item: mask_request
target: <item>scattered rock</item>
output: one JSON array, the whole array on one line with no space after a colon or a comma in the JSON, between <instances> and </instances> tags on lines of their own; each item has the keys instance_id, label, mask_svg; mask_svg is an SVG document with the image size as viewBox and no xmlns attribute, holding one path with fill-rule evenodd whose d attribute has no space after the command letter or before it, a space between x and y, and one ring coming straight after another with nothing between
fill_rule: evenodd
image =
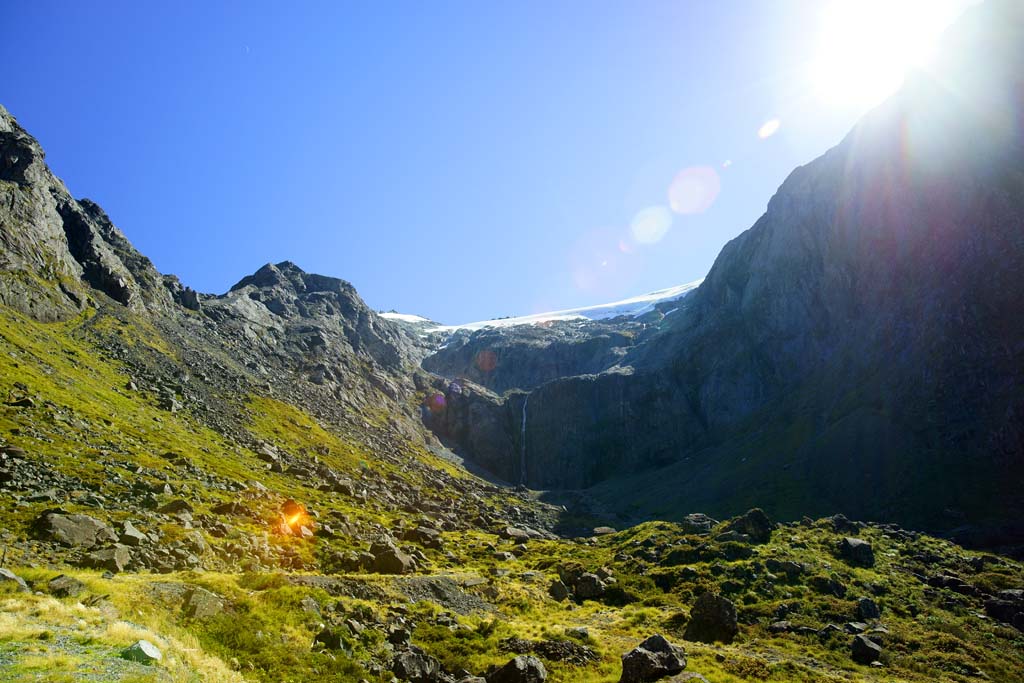
<instances>
[{"instance_id":1,"label":"scattered rock","mask_svg":"<svg viewBox=\"0 0 1024 683\"><path fill-rule=\"evenodd\" d=\"M619 683L643 683L660 679L681 672L687 665L685 650L680 646L669 643L662 635L653 635L642 642L639 646L622 656L622 672Z\"/></svg>"},{"instance_id":2,"label":"scattered rock","mask_svg":"<svg viewBox=\"0 0 1024 683\"><path fill-rule=\"evenodd\" d=\"M193 512L193 508L187 501L180 499L175 499L158 508L157 511L164 514L179 514L184 512L191 513Z\"/></svg>"},{"instance_id":3,"label":"scattered rock","mask_svg":"<svg viewBox=\"0 0 1024 683\"><path fill-rule=\"evenodd\" d=\"M46 511L34 522L33 529L37 536L44 540L54 541L64 545L73 547L90 548L101 543L118 541L118 537L114 530L99 520L84 514L67 514L62 511Z\"/></svg>"},{"instance_id":4,"label":"scattered rock","mask_svg":"<svg viewBox=\"0 0 1024 683\"><path fill-rule=\"evenodd\" d=\"M606 585L596 574L590 573L584 573L580 577L575 586L575 595L578 600L597 599L604 595L606 589Z\"/></svg>"},{"instance_id":5,"label":"scattered rock","mask_svg":"<svg viewBox=\"0 0 1024 683\"><path fill-rule=\"evenodd\" d=\"M866 622L879 619L882 615L879 607L875 601L867 597L862 597L857 601L856 610L856 614L859 621Z\"/></svg>"},{"instance_id":6,"label":"scattered rock","mask_svg":"<svg viewBox=\"0 0 1024 683\"><path fill-rule=\"evenodd\" d=\"M85 587L83 583L76 579L62 574L50 580L47 585L48 592L56 597L74 597L78 595L83 591Z\"/></svg>"},{"instance_id":7,"label":"scattered rock","mask_svg":"<svg viewBox=\"0 0 1024 683\"><path fill-rule=\"evenodd\" d=\"M396 654L392 662L392 669L396 676L410 683L437 683L441 670L440 662L431 656L410 651L406 651Z\"/></svg>"},{"instance_id":8,"label":"scattered rock","mask_svg":"<svg viewBox=\"0 0 1024 683\"><path fill-rule=\"evenodd\" d=\"M122 532L119 539L122 544L129 546L138 546L149 542L148 537L140 531L129 521L125 521Z\"/></svg>"},{"instance_id":9,"label":"scattered rock","mask_svg":"<svg viewBox=\"0 0 1024 683\"><path fill-rule=\"evenodd\" d=\"M840 557L853 566L866 567L870 567L874 566L875 558L871 544L863 539L850 537L845 537L839 542L838 551Z\"/></svg>"},{"instance_id":10,"label":"scattered rock","mask_svg":"<svg viewBox=\"0 0 1024 683\"><path fill-rule=\"evenodd\" d=\"M373 557L372 571L382 574L402 574L414 571L416 567L415 559L401 550L390 541L380 541L371 546L370 553Z\"/></svg>"},{"instance_id":11,"label":"scattered rock","mask_svg":"<svg viewBox=\"0 0 1024 683\"><path fill-rule=\"evenodd\" d=\"M557 579L552 581L551 585L549 586L548 593L554 600L561 602L567 600L570 594L568 587L560 580Z\"/></svg>"},{"instance_id":12,"label":"scattered rock","mask_svg":"<svg viewBox=\"0 0 1024 683\"><path fill-rule=\"evenodd\" d=\"M30 592L30 589L24 580L11 571L5 568L0 568L0 584L5 584L12 583L17 586L16 590L19 592Z\"/></svg>"},{"instance_id":13,"label":"scattered rock","mask_svg":"<svg viewBox=\"0 0 1024 683\"><path fill-rule=\"evenodd\" d=\"M734 604L729 600L719 595L712 593L705 593L698 598L691 611L690 618L685 631L684 638L693 641L711 643L718 641L730 644L738 633L737 612Z\"/></svg>"},{"instance_id":14,"label":"scattered rock","mask_svg":"<svg viewBox=\"0 0 1024 683\"><path fill-rule=\"evenodd\" d=\"M868 637L864 635L858 635L853 638L851 649L851 654L854 661L860 664L869 664L879 660L882 652L882 648Z\"/></svg>"},{"instance_id":15,"label":"scattered rock","mask_svg":"<svg viewBox=\"0 0 1024 683\"><path fill-rule=\"evenodd\" d=\"M760 508L753 508L743 515L728 522L725 528L726 533L731 531L748 536L753 543L760 544L769 543L774 524Z\"/></svg>"},{"instance_id":16,"label":"scattered rock","mask_svg":"<svg viewBox=\"0 0 1024 683\"><path fill-rule=\"evenodd\" d=\"M183 607L184 616L193 619L204 620L221 613L225 608L225 601L215 594L205 589L198 587L193 587L186 595Z\"/></svg>"},{"instance_id":17,"label":"scattered rock","mask_svg":"<svg viewBox=\"0 0 1024 683\"><path fill-rule=\"evenodd\" d=\"M121 653L121 657L127 660L149 665L162 660L162 652L154 645L146 640L140 640L127 648Z\"/></svg>"},{"instance_id":18,"label":"scattered rock","mask_svg":"<svg viewBox=\"0 0 1024 683\"><path fill-rule=\"evenodd\" d=\"M517 656L502 667L487 677L487 683L543 683L547 678L547 672L540 660L532 656Z\"/></svg>"},{"instance_id":19,"label":"scattered rock","mask_svg":"<svg viewBox=\"0 0 1024 683\"><path fill-rule=\"evenodd\" d=\"M116 544L114 546L91 552L86 555L82 560L83 566L99 569L104 569L111 572L116 573L124 571L129 565L132 559L131 551L126 545Z\"/></svg>"}]
</instances>

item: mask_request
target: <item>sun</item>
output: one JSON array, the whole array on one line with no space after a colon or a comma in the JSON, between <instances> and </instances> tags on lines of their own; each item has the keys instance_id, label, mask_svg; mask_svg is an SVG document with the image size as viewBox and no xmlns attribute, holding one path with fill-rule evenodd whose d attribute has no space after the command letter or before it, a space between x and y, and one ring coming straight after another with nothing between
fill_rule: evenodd
<instances>
[{"instance_id":1,"label":"sun","mask_svg":"<svg viewBox=\"0 0 1024 683\"><path fill-rule=\"evenodd\" d=\"M825 103L836 105L872 106L884 100L900 86L907 71L913 68L926 68L934 53L940 35L972 1L968 0L834 0L823 6L816 57L810 65L810 78L814 91Z\"/></svg>"}]
</instances>

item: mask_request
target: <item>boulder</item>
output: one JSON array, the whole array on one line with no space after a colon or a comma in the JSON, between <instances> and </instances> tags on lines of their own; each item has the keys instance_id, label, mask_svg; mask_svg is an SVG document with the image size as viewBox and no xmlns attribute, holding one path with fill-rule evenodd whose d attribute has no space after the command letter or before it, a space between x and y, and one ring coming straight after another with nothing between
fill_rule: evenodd
<instances>
[{"instance_id":1,"label":"boulder","mask_svg":"<svg viewBox=\"0 0 1024 683\"><path fill-rule=\"evenodd\" d=\"M866 568L874 566L875 560L871 544L863 539L850 537L845 537L838 544L838 556L851 565Z\"/></svg>"},{"instance_id":2,"label":"boulder","mask_svg":"<svg viewBox=\"0 0 1024 683\"><path fill-rule=\"evenodd\" d=\"M74 597L80 594L85 588L84 584L76 579L62 574L50 580L46 586L50 594L60 598L67 597Z\"/></svg>"},{"instance_id":3,"label":"boulder","mask_svg":"<svg viewBox=\"0 0 1024 683\"><path fill-rule=\"evenodd\" d=\"M82 560L83 566L99 569L103 569L112 572L117 573L125 570L131 562L132 558L131 550L126 545L116 544L114 546L91 552L86 555Z\"/></svg>"},{"instance_id":4,"label":"boulder","mask_svg":"<svg viewBox=\"0 0 1024 683\"><path fill-rule=\"evenodd\" d=\"M392 542L388 540L375 543L371 546L370 550L373 560L371 567L373 572L383 574L402 574L414 571L416 567L414 558L402 551Z\"/></svg>"},{"instance_id":5,"label":"boulder","mask_svg":"<svg viewBox=\"0 0 1024 683\"><path fill-rule=\"evenodd\" d=\"M435 658L428 655L410 651L406 651L396 654L392 662L392 670L397 677L410 683L437 683L440 679L441 669L440 662Z\"/></svg>"},{"instance_id":6,"label":"boulder","mask_svg":"<svg viewBox=\"0 0 1024 683\"><path fill-rule=\"evenodd\" d=\"M119 539L122 544L130 546L138 546L149 542L149 538L135 527L130 521L124 521L122 532Z\"/></svg>"},{"instance_id":7,"label":"boulder","mask_svg":"<svg viewBox=\"0 0 1024 683\"><path fill-rule=\"evenodd\" d=\"M687 665L685 650L680 646L669 643L662 635L653 635L642 642L639 646L622 656L622 671L619 683L642 683L658 680L667 676L680 673Z\"/></svg>"},{"instance_id":8,"label":"boulder","mask_svg":"<svg viewBox=\"0 0 1024 683\"><path fill-rule=\"evenodd\" d=\"M705 535L710 533L712 528L718 524L717 521L703 513L692 513L685 516L681 522L679 523L685 533L701 535Z\"/></svg>"},{"instance_id":9,"label":"boulder","mask_svg":"<svg viewBox=\"0 0 1024 683\"><path fill-rule=\"evenodd\" d=\"M164 514L172 514L189 513L193 512L192 506L186 501L182 499L175 499L158 508L157 511Z\"/></svg>"},{"instance_id":10,"label":"boulder","mask_svg":"<svg viewBox=\"0 0 1024 683\"><path fill-rule=\"evenodd\" d=\"M185 616L192 619L205 620L223 612L225 605L223 599L211 592L199 587L193 587L187 594L182 608Z\"/></svg>"},{"instance_id":11,"label":"boulder","mask_svg":"<svg viewBox=\"0 0 1024 683\"><path fill-rule=\"evenodd\" d=\"M857 600L856 609L856 614L859 621L866 622L879 619L881 615L880 609L876 602L870 598L863 597Z\"/></svg>"},{"instance_id":12,"label":"boulder","mask_svg":"<svg viewBox=\"0 0 1024 683\"><path fill-rule=\"evenodd\" d=\"M557 601L561 602L566 600L570 594L568 587L559 579L554 579L548 589L548 594Z\"/></svg>"},{"instance_id":13,"label":"boulder","mask_svg":"<svg viewBox=\"0 0 1024 683\"><path fill-rule=\"evenodd\" d=\"M15 586L15 590L18 592L31 592L26 582L20 577L13 572L5 568L0 568L0 584L7 584Z\"/></svg>"},{"instance_id":14,"label":"boulder","mask_svg":"<svg viewBox=\"0 0 1024 683\"><path fill-rule=\"evenodd\" d=\"M121 653L121 657L127 660L149 665L162 660L162 652L154 645L146 640L140 640L127 648Z\"/></svg>"},{"instance_id":15,"label":"boulder","mask_svg":"<svg viewBox=\"0 0 1024 683\"><path fill-rule=\"evenodd\" d=\"M45 511L34 523L33 528L37 536L44 540L54 541L66 546L85 548L91 548L99 544L118 541L118 536L114 530L99 520L84 514L66 514L61 511Z\"/></svg>"},{"instance_id":16,"label":"boulder","mask_svg":"<svg viewBox=\"0 0 1024 683\"><path fill-rule=\"evenodd\" d=\"M604 595L606 589L606 585L596 574L590 573L583 573L575 584L575 595L578 600L597 599Z\"/></svg>"},{"instance_id":17,"label":"boulder","mask_svg":"<svg viewBox=\"0 0 1024 683\"><path fill-rule=\"evenodd\" d=\"M547 672L541 661L535 657L521 655L514 658L499 669L487 677L487 683L543 683L547 678Z\"/></svg>"},{"instance_id":18,"label":"boulder","mask_svg":"<svg viewBox=\"0 0 1024 683\"><path fill-rule=\"evenodd\" d=\"M729 600L717 594L711 593L705 593L699 597L691 610L690 617L684 635L684 639L697 642L712 643L718 641L730 644L738 633L737 612L734 604Z\"/></svg>"},{"instance_id":19,"label":"boulder","mask_svg":"<svg viewBox=\"0 0 1024 683\"><path fill-rule=\"evenodd\" d=\"M760 544L769 543L774 524L760 508L753 508L743 515L729 521L725 527L724 532L734 532L748 536L753 543Z\"/></svg>"},{"instance_id":20,"label":"boulder","mask_svg":"<svg viewBox=\"0 0 1024 683\"><path fill-rule=\"evenodd\" d=\"M851 655L854 661L860 664L869 664L879 660L881 656L882 650L880 646L865 635L857 635L853 639L851 647Z\"/></svg>"}]
</instances>

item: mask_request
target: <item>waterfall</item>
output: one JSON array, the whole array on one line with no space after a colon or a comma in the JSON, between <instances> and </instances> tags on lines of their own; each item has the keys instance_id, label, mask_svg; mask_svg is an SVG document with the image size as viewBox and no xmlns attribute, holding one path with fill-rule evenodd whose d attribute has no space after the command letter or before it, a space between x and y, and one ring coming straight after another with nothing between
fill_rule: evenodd
<instances>
[{"instance_id":1,"label":"waterfall","mask_svg":"<svg viewBox=\"0 0 1024 683\"><path fill-rule=\"evenodd\" d=\"M520 453L520 484L526 486L526 438L527 416L527 408L530 394L526 393L522 409L521 426Z\"/></svg>"}]
</instances>

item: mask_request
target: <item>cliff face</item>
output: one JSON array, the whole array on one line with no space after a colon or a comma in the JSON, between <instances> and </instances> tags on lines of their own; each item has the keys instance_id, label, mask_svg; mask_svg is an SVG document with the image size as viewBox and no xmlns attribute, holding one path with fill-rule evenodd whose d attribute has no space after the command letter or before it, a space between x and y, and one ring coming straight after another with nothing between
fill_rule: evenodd
<instances>
[{"instance_id":1,"label":"cliff face","mask_svg":"<svg viewBox=\"0 0 1024 683\"><path fill-rule=\"evenodd\" d=\"M780 515L837 508L863 517L889 517L946 529L971 521L1004 521L1022 505L1014 482L1024 470L1024 303L1024 174L1021 11L1010 3L989 3L973 11L947 39L945 57L932 74L915 74L899 94L865 118L840 145L790 175L771 200L762 219L724 248L704 283L642 343L634 344L611 372L552 380L530 393L525 430L521 429L522 395L487 403L487 412L504 416L464 426L512 476L525 469L527 485L553 489L591 487L617 510L667 516L697 507L724 514L755 500ZM455 396L455 405L474 397Z\"/></svg>"}]
</instances>

